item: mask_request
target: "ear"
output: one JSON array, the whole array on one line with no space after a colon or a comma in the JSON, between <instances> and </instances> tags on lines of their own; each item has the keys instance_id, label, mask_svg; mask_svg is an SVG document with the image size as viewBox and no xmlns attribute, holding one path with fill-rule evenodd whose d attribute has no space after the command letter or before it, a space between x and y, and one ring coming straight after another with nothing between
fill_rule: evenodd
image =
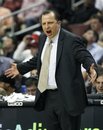
<instances>
[{"instance_id":1,"label":"ear","mask_svg":"<svg viewBox=\"0 0 103 130\"><path fill-rule=\"evenodd\" d=\"M58 24L61 25L61 21L58 21Z\"/></svg>"}]
</instances>

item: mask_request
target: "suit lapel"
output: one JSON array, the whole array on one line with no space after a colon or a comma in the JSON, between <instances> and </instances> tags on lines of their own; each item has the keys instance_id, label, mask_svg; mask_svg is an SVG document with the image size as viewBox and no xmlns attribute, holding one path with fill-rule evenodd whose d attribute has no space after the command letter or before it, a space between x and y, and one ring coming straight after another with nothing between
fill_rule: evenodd
<instances>
[{"instance_id":1,"label":"suit lapel","mask_svg":"<svg viewBox=\"0 0 103 130\"><path fill-rule=\"evenodd\" d=\"M63 45L64 39L63 41L64 37L64 34L62 29L60 32L60 33L58 41L57 52L57 56L56 67L58 64L59 60L62 53Z\"/></svg>"},{"instance_id":2,"label":"suit lapel","mask_svg":"<svg viewBox=\"0 0 103 130\"><path fill-rule=\"evenodd\" d=\"M44 35L41 39L39 43L40 44L39 48L40 46L38 56L38 61L37 65L38 69L38 74L39 74L41 66L41 56L44 44L45 44L46 36Z\"/></svg>"},{"instance_id":3,"label":"suit lapel","mask_svg":"<svg viewBox=\"0 0 103 130\"><path fill-rule=\"evenodd\" d=\"M41 55L43 48L44 45L46 40L46 36L44 36L41 41L40 44L41 44L40 47L39 52L39 56L41 59Z\"/></svg>"}]
</instances>

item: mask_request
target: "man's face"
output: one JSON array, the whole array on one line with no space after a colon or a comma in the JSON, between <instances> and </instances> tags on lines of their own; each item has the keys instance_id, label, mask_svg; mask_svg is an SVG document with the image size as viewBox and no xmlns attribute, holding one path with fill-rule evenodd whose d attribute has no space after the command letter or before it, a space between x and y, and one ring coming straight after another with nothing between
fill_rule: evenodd
<instances>
[{"instance_id":1,"label":"man's face","mask_svg":"<svg viewBox=\"0 0 103 130\"><path fill-rule=\"evenodd\" d=\"M96 83L95 84L97 92L102 93L103 93L103 76L99 76L96 80Z\"/></svg>"},{"instance_id":2,"label":"man's face","mask_svg":"<svg viewBox=\"0 0 103 130\"><path fill-rule=\"evenodd\" d=\"M100 29L102 28L102 23L99 23L101 22L97 19L91 19L90 25L93 30L97 32L101 30Z\"/></svg>"},{"instance_id":3,"label":"man's face","mask_svg":"<svg viewBox=\"0 0 103 130\"><path fill-rule=\"evenodd\" d=\"M86 39L88 42L89 43L93 43L95 40L95 38L93 30L88 30L88 31L83 34L83 35Z\"/></svg>"},{"instance_id":4,"label":"man's face","mask_svg":"<svg viewBox=\"0 0 103 130\"><path fill-rule=\"evenodd\" d=\"M27 93L30 95L35 95L36 91L36 86L32 85L28 87L27 88Z\"/></svg>"},{"instance_id":5,"label":"man's face","mask_svg":"<svg viewBox=\"0 0 103 130\"><path fill-rule=\"evenodd\" d=\"M5 38L3 41L3 48L4 52L9 52L13 51L14 47L13 40L10 38Z\"/></svg>"},{"instance_id":6,"label":"man's face","mask_svg":"<svg viewBox=\"0 0 103 130\"><path fill-rule=\"evenodd\" d=\"M55 19L55 15L52 11L51 13L43 15L41 19L42 27L44 32L50 39L54 37L54 35L55 37L58 32L60 27L60 21L58 21Z\"/></svg>"}]
</instances>

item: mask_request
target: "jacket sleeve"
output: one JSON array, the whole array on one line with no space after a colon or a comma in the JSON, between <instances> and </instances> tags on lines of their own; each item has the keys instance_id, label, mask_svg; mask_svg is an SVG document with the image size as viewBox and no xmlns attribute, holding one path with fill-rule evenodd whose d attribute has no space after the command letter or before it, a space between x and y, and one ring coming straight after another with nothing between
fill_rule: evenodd
<instances>
[{"instance_id":1,"label":"jacket sleeve","mask_svg":"<svg viewBox=\"0 0 103 130\"><path fill-rule=\"evenodd\" d=\"M95 67L96 70L97 66L96 63L93 57L88 50L87 50L83 39L79 37L75 37L77 38L74 38L73 44L72 48L73 46L73 52L74 58L80 62L89 74L89 70L91 65L92 64L94 63Z\"/></svg>"},{"instance_id":2,"label":"jacket sleeve","mask_svg":"<svg viewBox=\"0 0 103 130\"><path fill-rule=\"evenodd\" d=\"M22 73L22 75L34 69L37 69L37 57L39 56L34 56L33 58L26 62L18 64L17 67L17 68L21 75Z\"/></svg>"}]
</instances>

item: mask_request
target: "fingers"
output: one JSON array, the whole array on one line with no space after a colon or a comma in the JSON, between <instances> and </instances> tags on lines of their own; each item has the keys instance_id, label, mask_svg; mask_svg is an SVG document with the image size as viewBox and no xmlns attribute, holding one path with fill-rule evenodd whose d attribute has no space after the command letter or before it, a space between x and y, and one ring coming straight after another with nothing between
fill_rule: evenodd
<instances>
[{"instance_id":1,"label":"fingers","mask_svg":"<svg viewBox=\"0 0 103 130\"><path fill-rule=\"evenodd\" d=\"M11 75L11 79L15 78L17 75L13 75L12 77Z\"/></svg>"},{"instance_id":2,"label":"fingers","mask_svg":"<svg viewBox=\"0 0 103 130\"><path fill-rule=\"evenodd\" d=\"M95 82L96 78L96 76L92 76L94 77L91 77L90 81L93 83Z\"/></svg>"},{"instance_id":3,"label":"fingers","mask_svg":"<svg viewBox=\"0 0 103 130\"><path fill-rule=\"evenodd\" d=\"M5 74L6 77L11 77L12 78L16 77L18 73L17 68L15 63L12 63L11 66L11 68L7 69L4 74Z\"/></svg>"},{"instance_id":4,"label":"fingers","mask_svg":"<svg viewBox=\"0 0 103 130\"><path fill-rule=\"evenodd\" d=\"M97 75L97 74L94 68L95 68L94 64L93 63L90 67L90 74L91 82L94 83L96 79Z\"/></svg>"},{"instance_id":5,"label":"fingers","mask_svg":"<svg viewBox=\"0 0 103 130\"><path fill-rule=\"evenodd\" d=\"M90 67L90 71L94 70L94 62Z\"/></svg>"},{"instance_id":6,"label":"fingers","mask_svg":"<svg viewBox=\"0 0 103 130\"><path fill-rule=\"evenodd\" d=\"M13 71L11 67L10 69L6 70L5 73L6 77L14 77Z\"/></svg>"}]
</instances>

